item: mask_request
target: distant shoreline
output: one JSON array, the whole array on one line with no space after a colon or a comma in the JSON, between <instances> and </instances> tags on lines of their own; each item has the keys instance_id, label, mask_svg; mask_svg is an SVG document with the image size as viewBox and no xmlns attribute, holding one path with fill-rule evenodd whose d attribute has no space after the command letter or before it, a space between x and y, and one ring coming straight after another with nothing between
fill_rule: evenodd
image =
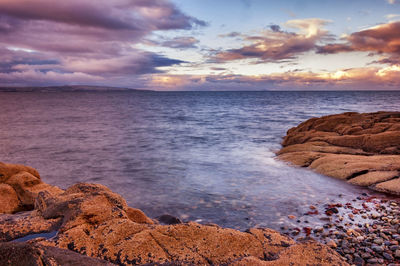
<instances>
[{"instance_id":1,"label":"distant shoreline","mask_svg":"<svg viewBox=\"0 0 400 266\"><path fill-rule=\"evenodd\" d=\"M202 92L207 93L211 92L218 93L230 92L245 93L254 92L261 93L259 92L282 93L317 93L321 92L330 93L339 92L339 93L362 92L378 93L381 92L400 92L400 90L167 90L145 89L138 89L118 87L102 86L78 85L64 85L62 86L0 86L0 93L3 92L153 92L166 93L171 92L175 93L179 92L186 93L190 92L195 93L200 93Z\"/></svg>"},{"instance_id":2,"label":"distant shoreline","mask_svg":"<svg viewBox=\"0 0 400 266\"><path fill-rule=\"evenodd\" d=\"M150 90L146 90L126 88L114 87L91 86L79 85L73 86L56 86L36 87L32 87L28 86L24 87L0 87L0 92L118 92L139 91L152 91Z\"/></svg>"}]
</instances>

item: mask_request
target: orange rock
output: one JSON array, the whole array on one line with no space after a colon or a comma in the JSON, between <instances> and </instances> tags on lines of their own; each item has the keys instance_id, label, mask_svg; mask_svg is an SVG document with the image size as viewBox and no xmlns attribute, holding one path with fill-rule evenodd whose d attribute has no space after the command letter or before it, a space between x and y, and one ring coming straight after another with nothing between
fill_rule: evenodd
<instances>
[{"instance_id":1,"label":"orange rock","mask_svg":"<svg viewBox=\"0 0 400 266\"><path fill-rule=\"evenodd\" d=\"M40 176L36 169L27 166L15 164L8 164L0 162L0 183L2 183L6 182L6 180L15 174L16 174L23 171L27 172L40 179Z\"/></svg>"},{"instance_id":2,"label":"orange rock","mask_svg":"<svg viewBox=\"0 0 400 266\"><path fill-rule=\"evenodd\" d=\"M39 173L33 168L21 165L0 163L0 185L2 189L0 191L0 203L4 203L0 207L0 213L10 213L18 211L33 209L34 202L39 192L45 191L55 195L64 191L57 187L46 184L41 181Z\"/></svg>"},{"instance_id":3,"label":"orange rock","mask_svg":"<svg viewBox=\"0 0 400 266\"><path fill-rule=\"evenodd\" d=\"M19 200L17 195L13 188L9 185L5 184L0 184L0 213L11 213L16 212L19 208Z\"/></svg>"},{"instance_id":4,"label":"orange rock","mask_svg":"<svg viewBox=\"0 0 400 266\"><path fill-rule=\"evenodd\" d=\"M251 265L258 266L266 266L270 265L277 266L284 266L291 265L295 266L312 265L334 265L341 266L350 265L341 258L342 257L337 257L335 252L328 247L319 243L313 242L305 242L307 243L296 244L289 247L280 253L278 255L276 259L271 261L265 261L258 258L252 257L245 257L238 261L233 263L232 265L243 266Z\"/></svg>"},{"instance_id":5,"label":"orange rock","mask_svg":"<svg viewBox=\"0 0 400 266\"><path fill-rule=\"evenodd\" d=\"M0 241L8 241L32 234L57 231L57 236L49 239L41 238L31 240L31 244L24 246L26 253L18 246L0 246L0 251L4 252L5 256L0 255L0 264L7 260L16 262L18 257L11 254L13 250L21 256L21 260L29 259L46 261L49 257L53 262L59 259L65 264L69 260L76 262L78 253L120 265L174 263L178 264L219 265L234 263L249 264L254 263L278 265L299 264L322 264L329 262L338 265L347 265L339 255L325 246L315 242L305 243L297 243L292 239L270 229L253 228L243 232L214 225L201 225L193 222L170 225L157 225L140 210L128 207L125 200L119 195L102 185L81 183L75 185L64 191L40 189L35 190L39 185L42 189L47 186L28 171L20 171L14 172L4 181L10 184L0 184L4 191L3 196L7 194L21 195L23 203L30 203L34 196L34 210L12 215L0 215ZM81 257L84 266L84 262L96 263ZM28 250L35 250L30 257ZM15 203L21 203L16 197ZM72 253L66 250L76 251ZM64 254L60 249L64 249Z\"/></svg>"},{"instance_id":6,"label":"orange rock","mask_svg":"<svg viewBox=\"0 0 400 266\"><path fill-rule=\"evenodd\" d=\"M17 193L21 205L33 206L35 198L37 197L39 192L43 191L47 191L52 194L56 195L61 193L64 191L54 186L52 186L42 182L39 178L33 175L28 172L23 171L10 177L6 182L8 185L12 186Z\"/></svg>"},{"instance_id":7,"label":"orange rock","mask_svg":"<svg viewBox=\"0 0 400 266\"><path fill-rule=\"evenodd\" d=\"M146 216L141 210L129 207L128 206L127 212L128 218L132 221L136 223L154 224L154 221Z\"/></svg>"},{"instance_id":8,"label":"orange rock","mask_svg":"<svg viewBox=\"0 0 400 266\"><path fill-rule=\"evenodd\" d=\"M400 112L378 112L365 114L353 113L346 113L318 118L312 118L289 130L282 143L283 147L277 154L280 159L302 167L308 167L322 174L345 180L353 184L368 186L373 189L396 194L400 194L400 178Z\"/></svg>"}]
</instances>

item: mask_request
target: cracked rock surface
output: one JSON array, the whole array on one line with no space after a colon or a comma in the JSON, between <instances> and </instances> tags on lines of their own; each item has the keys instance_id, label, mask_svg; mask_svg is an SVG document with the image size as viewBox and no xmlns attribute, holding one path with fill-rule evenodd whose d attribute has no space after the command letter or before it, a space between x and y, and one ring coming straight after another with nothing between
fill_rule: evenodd
<instances>
[{"instance_id":1,"label":"cracked rock surface","mask_svg":"<svg viewBox=\"0 0 400 266\"><path fill-rule=\"evenodd\" d=\"M337 253L325 245L312 241L300 243L271 229L252 228L244 232L212 225L202 225L193 222L170 225L161 225L149 218L140 210L128 207L124 199L104 186L96 184L79 183L63 191L41 190L33 200L32 210L14 214L0 214L0 250L4 249L6 253L18 249L22 258L38 259L43 264L29 264L33 265L65 265L54 258L56 252L65 262L69 254L84 255L102 260L92 262L92 265L102 265L108 263L114 263L119 265L146 264L156 265L161 264L171 265L194 264L209 265L213 264L260 265L348 265ZM32 235L38 234L38 238L16 245L12 240ZM8 263L16 257L4 255L0 257L0 264L12 265ZM39 234L55 232L54 236L46 239ZM53 254L50 261L45 258L49 252Z\"/></svg>"},{"instance_id":2,"label":"cracked rock surface","mask_svg":"<svg viewBox=\"0 0 400 266\"><path fill-rule=\"evenodd\" d=\"M280 159L301 167L307 167L325 175L341 179L353 184L369 187L374 190L400 195L400 112L356 113L352 112L316 118L312 118L289 130L282 143L283 147L277 154Z\"/></svg>"}]
</instances>

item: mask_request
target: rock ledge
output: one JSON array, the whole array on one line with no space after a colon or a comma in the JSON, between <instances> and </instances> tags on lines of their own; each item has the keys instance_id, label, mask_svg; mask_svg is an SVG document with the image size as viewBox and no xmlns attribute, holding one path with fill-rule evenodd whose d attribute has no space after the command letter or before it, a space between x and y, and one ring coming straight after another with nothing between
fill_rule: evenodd
<instances>
[{"instance_id":1,"label":"rock ledge","mask_svg":"<svg viewBox=\"0 0 400 266\"><path fill-rule=\"evenodd\" d=\"M312 118L289 130L283 140L282 148L277 154L280 159L302 167L307 167L325 175L341 179L353 184L369 187L374 190L396 194L400 194L400 112L356 113L352 112L316 118Z\"/></svg>"}]
</instances>

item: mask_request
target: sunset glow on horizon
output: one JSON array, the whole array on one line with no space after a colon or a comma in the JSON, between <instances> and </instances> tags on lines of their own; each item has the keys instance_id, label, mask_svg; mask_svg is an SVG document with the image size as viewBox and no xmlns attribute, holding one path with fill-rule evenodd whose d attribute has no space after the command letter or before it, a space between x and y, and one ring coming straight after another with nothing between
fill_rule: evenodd
<instances>
[{"instance_id":1,"label":"sunset glow on horizon","mask_svg":"<svg viewBox=\"0 0 400 266\"><path fill-rule=\"evenodd\" d=\"M72 0L65 2L45 0L0 0L0 86L53 86L78 84L160 90L400 90L400 0L320 1L202 0Z\"/></svg>"}]
</instances>

